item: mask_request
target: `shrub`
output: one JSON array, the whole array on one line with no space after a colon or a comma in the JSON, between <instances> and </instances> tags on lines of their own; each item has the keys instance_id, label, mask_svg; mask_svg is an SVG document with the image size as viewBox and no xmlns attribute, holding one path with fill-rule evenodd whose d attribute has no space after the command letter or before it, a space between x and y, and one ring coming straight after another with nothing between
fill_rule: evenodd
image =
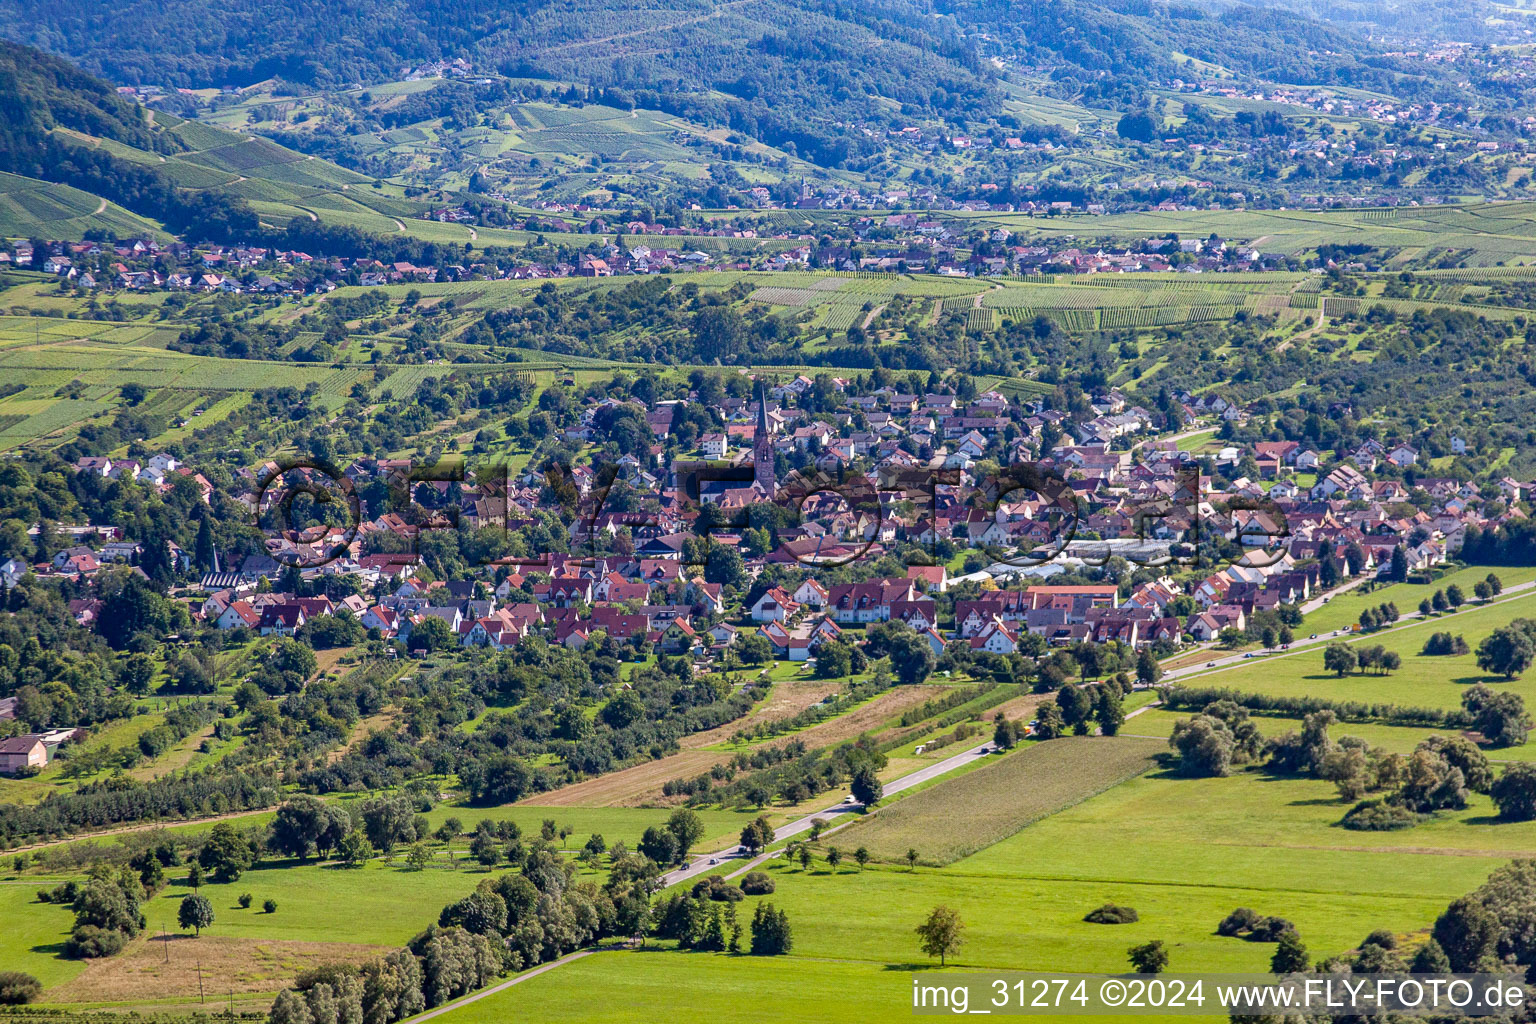
<instances>
[{"instance_id":1,"label":"shrub","mask_svg":"<svg viewBox=\"0 0 1536 1024\"><path fill-rule=\"evenodd\" d=\"M775 881L764 871L752 871L743 877L740 886L745 895L761 895L770 894L775 891Z\"/></svg>"},{"instance_id":2,"label":"shrub","mask_svg":"<svg viewBox=\"0 0 1536 1024\"><path fill-rule=\"evenodd\" d=\"M1256 922L1260 920L1261 916L1251 909L1246 907L1236 909L1225 917L1218 925L1216 931L1219 936L1235 936L1250 930Z\"/></svg>"},{"instance_id":3,"label":"shrub","mask_svg":"<svg viewBox=\"0 0 1536 1024\"><path fill-rule=\"evenodd\" d=\"M81 925L75 929L65 944L64 953L66 957L77 959L93 959L112 956L123 950L128 937L121 931L114 929L104 929L91 925Z\"/></svg>"},{"instance_id":4,"label":"shrub","mask_svg":"<svg viewBox=\"0 0 1536 1024\"><path fill-rule=\"evenodd\" d=\"M0 971L0 1005L17 1005L31 1002L42 992L42 985L36 978L26 973L14 971Z\"/></svg>"},{"instance_id":5,"label":"shrub","mask_svg":"<svg viewBox=\"0 0 1536 1024\"><path fill-rule=\"evenodd\" d=\"M1090 912L1084 917L1084 921L1091 923L1104 924L1114 924L1133 923L1139 921L1139 915L1134 908L1107 903Z\"/></svg>"},{"instance_id":6,"label":"shrub","mask_svg":"<svg viewBox=\"0 0 1536 1024\"><path fill-rule=\"evenodd\" d=\"M37 897L40 902L58 905L69 905L73 903L79 894L80 887L78 882L71 880L57 886L50 890L38 890Z\"/></svg>"},{"instance_id":7,"label":"shrub","mask_svg":"<svg viewBox=\"0 0 1536 1024\"><path fill-rule=\"evenodd\" d=\"M276 912L277 908L277 902L273 899L269 898L263 901L263 911L268 914L272 914Z\"/></svg>"},{"instance_id":8,"label":"shrub","mask_svg":"<svg viewBox=\"0 0 1536 1024\"><path fill-rule=\"evenodd\" d=\"M710 900L725 902L740 902L746 894L743 889L729 883L719 876L708 876L699 880L691 890L694 897L707 896Z\"/></svg>"},{"instance_id":9,"label":"shrub","mask_svg":"<svg viewBox=\"0 0 1536 1024\"><path fill-rule=\"evenodd\" d=\"M1378 798L1361 802L1349 811L1341 821L1342 827L1359 831L1389 831L1414 827L1422 817L1404 806Z\"/></svg>"},{"instance_id":10,"label":"shrub","mask_svg":"<svg viewBox=\"0 0 1536 1024\"><path fill-rule=\"evenodd\" d=\"M248 892L239 894L237 900L238 906L242 909L248 909L252 902L252 895Z\"/></svg>"},{"instance_id":11,"label":"shrub","mask_svg":"<svg viewBox=\"0 0 1536 1024\"><path fill-rule=\"evenodd\" d=\"M1247 937L1250 941L1267 942L1278 942L1283 935L1296 932L1294 925L1286 919L1279 917L1264 917L1255 923Z\"/></svg>"}]
</instances>

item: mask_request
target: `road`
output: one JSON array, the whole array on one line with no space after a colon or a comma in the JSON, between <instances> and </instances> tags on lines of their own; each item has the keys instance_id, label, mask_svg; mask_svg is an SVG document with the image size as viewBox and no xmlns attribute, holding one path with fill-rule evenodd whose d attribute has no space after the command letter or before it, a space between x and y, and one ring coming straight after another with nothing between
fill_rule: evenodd
<instances>
[{"instance_id":1,"label":"road","mask_svg":"<svg viewBox=\"0 0 1536 1024\"><path fill-rule=\"evenodd\" d=\"M992 743L987 741L896 779L882 786L884 797L889 797L955 770L985 756ZM783 841L810 830L813 822L818 819L827 820L859 810L863 805L849 798L817 812L813 812L777 828L774 834L775 842ZM685 867L669 872L662 876L661 882L664 887L675 885L699 874L701 868L707 868L711 862L746 858L734 844L726 849L694 855Z\"/></svg>"}]
</instances>

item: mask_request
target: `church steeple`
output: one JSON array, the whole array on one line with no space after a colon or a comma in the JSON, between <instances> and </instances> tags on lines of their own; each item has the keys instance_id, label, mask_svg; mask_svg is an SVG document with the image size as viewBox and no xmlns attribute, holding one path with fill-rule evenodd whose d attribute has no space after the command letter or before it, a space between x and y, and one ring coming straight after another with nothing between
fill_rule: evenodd
<instances>
[{"instance_id":1,"label":"church steeple","mask_svg":"<svg viewBox=\"0 0 1536 1024\"><path fill-rule=\"evenodd\" d=\"M763 383L760 379L757 383L756 394L758 405L757 422L754 437L754 481L770 501L776 493L775 462L769 427L766 394Z\"/></svg>"}]
</instances>

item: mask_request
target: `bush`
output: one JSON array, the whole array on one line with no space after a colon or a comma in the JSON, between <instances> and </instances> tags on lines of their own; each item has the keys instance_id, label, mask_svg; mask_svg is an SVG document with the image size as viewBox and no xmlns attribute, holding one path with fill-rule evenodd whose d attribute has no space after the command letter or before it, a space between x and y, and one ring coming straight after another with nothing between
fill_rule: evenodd
<instances>
[{"instance_id":1,"label":"bush","mask_svg":"<svg viewBox=\"0 0 1536 1024\"><path fill-rule=\"evenodd\" d=\"M272 914L276 912L277 908L277 902L273 899L269 898L263 901L263 911L268 914Z\"/></svg>"},{"instance_id":2,"label":"bush","mask_svg":"<svg viewBox=\"0 0 1536 1024\"><path fill-rule=\"evenodd\" d=\"M743 877L740 886L745 895L761 895L770 894L775 891L775 881L764 871L751 871Z\"/></svg>"},{"instance_id":3,"label":"bush","mask_svg":"<svg viewBox=\"0 0 1536 1024\"><path fill-rule=\"evenodd\" d=\"M739 902L744 899L745 893L743 889L729 883L720 876L708 876L699 880L694 886L691 894L695 897L707 896L710 900L725 902Z\"/></svg>"},{"instance_id":4,"label":"bush","mask_svg":"<svg viewBox=\"0 0 1536 1024\"><path fill-rule=\"evenodd\" d=\"M42 985L37 979L29 974L13 971L0 971L0 1005L17 1005L31 1002L42 992Z\"/></svg>"},{"instance_id":5,"label":"bush","mask_svg":"<svg viewBox=\"0 0 1536 1024\"><path fill-rule=\"evenodd\" d=\"M1218 925L1216 931L1218 935L1231 937L1250 930L1257 921L1261 920L1261 916L1251 909L1243 907L1236 909L1224 918Z\"/></svg>"},{"instance_id":6,"label":"bush","mask_svg":"<svg viewBox=\"0 0 1536 1024\"><path fill-rule=\"evenodd\" d=\"M72 880L61 884L50 890L42 889L38 890L37 897L40 902L58 905L69 905L73 903L79 894L80 887L78 882Z\"/></svg>"},{"instance_id":7,"label":"bush","mask_svg":"<svg viewBox=\"0 0 1536 1024\"><path fill-rule=\"evenodd\" d=\"M1139 915L1134 908L1107 903L1092 911L1084 917L1084 921L1091 923L1104 924L1114 924L1133 923L1139 921Z\"/></svg>"},{"instance_id":8,"label":"bush","mask_svg":"<svg viewBox=\"0 0 1536 1024\"><path fill-rule=\"evenodd\" d=\"M1267 942L1278 942L1283 935L1296 932L1293 923L1281 917L1263 917L1254 924L1247 937L1250 941Z\"/></svg>"},{"instance_id":9,"label":"bush","mask_svg":"<svg viewBox=\"0 0 1536 1024\"><path fill-rule=\"evenodd\" d=\"M64 956L74 959L93 959L113 956L123 949L127 941L127 936L121 931L114 929L104 929L91 925L81 925L75 929L65 944Z\"/></svg>"},{"instance_id":10,"label":"bush","mask_svg":"<svg viewBox=\"0 0 1536 1024\"><path fill-rule=\"evenodd\" d=\"M242 909L248 909L252 902L252 895L248 892L239 894L237 900L238 906Z\"/></svg>"},{"instance_id":11,"label":"bush","mask_svg":"<svg viewBox=\"0 0 1536 1024\"><path fill-rule=\"evenodd\" d=\"M1403 806L1379 798L1361 802L1349 811L1341 821L1342 826L1348 829L1360 831L1389 831L1409 828L1419 823L1422 816Z\"/></svg>"}]
</instances>

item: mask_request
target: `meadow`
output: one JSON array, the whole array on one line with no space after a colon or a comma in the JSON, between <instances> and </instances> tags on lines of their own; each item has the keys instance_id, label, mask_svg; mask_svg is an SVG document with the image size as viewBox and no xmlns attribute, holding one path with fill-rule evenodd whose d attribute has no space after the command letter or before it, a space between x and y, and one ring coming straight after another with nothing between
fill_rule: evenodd
<instances>
[{"instance_id":1,"label":"meadow","mask_svg":"<svg viewBox=\"0 0 1536 1024\"><path fill-rule=\"evenodd\" d=\"M989 969L1118 972L1126 969L1126 948L1156 938L1169 944L1172 971L1264 971L1274 945L1214 935L1216 922L1239 905L1292 920L1314 957L1346 951L1373 929L1385 927L1412 945L1450 900L1480 883L1503 859L1536 851L1536 824L1490 825L1487 798L1407 833L1352 833L1334 827L1344 808L1326 783L1245 772L1226 779L1186 780L1155 770L1057 813L941 870L880 864L861 871L845 859L854 831L834 833L820 844L844 847L845 864L834 874L820 855L808 871L778 860L770 864L777 891L764 899L787 911L794 930L795 950L783 959L656 951L606 952L569 964L449 1014L450 1021L487 1022L513 1012L543 1020L623 1021L623 1007L663 1007L668 1019L686 1022L755 1021L754 1008L770 1005L792 1020L883 1021L910 1015L910 975L938 970L918 952L912 930L936 903L952 905L966 922L965 942L948 972ZM1138 909L1138 923L1114 926L1087 924L1082 915L1108 900ZM935 808L925 826L936 839L952 828L943 808ZM753 899L737 910L748 917Z\"/></svg>"},{"instance_id":2,"label":"meadow","mask_svg":"<svg viewBox=\"0 0 1536 1024\"><path fill-rule=\"evenodd\" d=\"M1536 673L1507 682L1502 676L1490 676L1477 669L1475 651L1480 641L1494 630L1515 618L1536 616L1536 594L1525 592L1485 606L1467 605L1459 612L1439 615L1382 632L1340 638L1341 643L1379 645L1402 656L1401 669L1387 674L1353 674L1340 677L1324 668L1324 644L1317 644L1292 652L1267 654L1235 666L1180 679L1180 683L1197 688L1212 686L1283 696L1313 696L1341 700L1393 703L1421 707L1460 708L1462 691L1478 682L1519 693L1529 705L1536 704ZM1447 632L1464 637L1471 651L1462 656L1429 656L1419 653L1434 632Z\"/></svg>"},{"instance_id":3,"label":"meadow","mask_svg":"<svg viewBox=\"0 0 1536 1024\"><path fill-rule=\"evenodd\" d=\"M1393 601L1404 615L1416 611L1420 601L1452 585L1459 585L1470 602L1474 585L1492 572L1498 576L1506 588L1536 580L1536 567L1504 567L1470 566L1447 572L1428 584L1404 582L1381 586L1368 584L1331 598L1329 602L1305 616L1300 632L1304 634L1329 632L1358 624L1360 610Z\"/></svg>"}]
</instances>

